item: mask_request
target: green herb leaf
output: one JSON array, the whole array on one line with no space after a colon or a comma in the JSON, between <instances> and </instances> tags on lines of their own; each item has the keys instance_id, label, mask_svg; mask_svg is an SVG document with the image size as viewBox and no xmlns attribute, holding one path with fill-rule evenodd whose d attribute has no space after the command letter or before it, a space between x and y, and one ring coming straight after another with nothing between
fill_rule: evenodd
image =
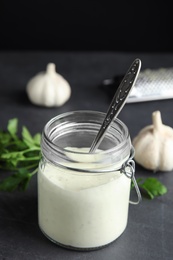
<instances>
[{"instance_id":1,"label":"green herb leaf","mask_svg":"<svg viewBox=\"0 0 173 260\"><path fill-rule=\"evenodd\" d=\"M16 118L12 119L10 119L7 126L8 131L15 140L16 136L18 128L18 119Z\"/></svg>"},{"instance_id":2,"label":"green herb leaf","mask_svg":"<svg viewBox=\"0 0 173 260\"><path fill-rule=\"evenodd\" d=\"M25 171L22 172L21 168L17 173L13 174L9 177L0 182L0 190L2 191L6 191L11 192L15 190L19 190L23 191L27 189L29 182L32 176L32 175L28 173Z\"/></svg>"},{"instance_id":3,"label":"green herb leaf","mask_svg":"<svg viewBox=\"0 0 173 260\"><path fill-rule=\"evenodd\" d=\"M0 182L0 190L5 191L24 190L27 188L31 178L37 171L38 166L41 156L40 143L41 137L40 133L38 133L32 137L28 129L24 125L22 128L22 132L20 137L17 133L18 131L18 118L8 120L7 129L6 131L0 131L0 169L4 172L8 172L8 177L3 178Z\"/></svg>"},{"instance_id":4,"label":"green herb leaf","mask_svg":"<svg viewBox=\"0 0 173 260\"><path fill-rule=\"evenodd\" d=\"M137 179L137 182L142 194L145 196L146 195L148 195L150 199L153 199L158 196L165 195L163 194L167 193L167 189L165 185L161 183L158 179L151 177L145 178L147 179L141 178Z\"/></svg>"},{"instance_id":5,"label":"green herb leaf","mask_svg":"<svg viewBox=\"0 0 173 260\"><path fill-rule=\"evenodd\" d=\"M41 135L42 134L38 133L34 135L33 139L36 146L40 146L41 139Z\"/></svg>"},{"instance_id":6,"label":"green herb leaf","mask_svg":"<svg viewBox=\"0 0 173 260\"><path fill-rule=\"evenodd\" d=\"M35 146L35 142L28 129L24 126L23 125L22 132L22 137L24 142L28 147L33 148L31 147Z\"/></svg>"}]
</instances>

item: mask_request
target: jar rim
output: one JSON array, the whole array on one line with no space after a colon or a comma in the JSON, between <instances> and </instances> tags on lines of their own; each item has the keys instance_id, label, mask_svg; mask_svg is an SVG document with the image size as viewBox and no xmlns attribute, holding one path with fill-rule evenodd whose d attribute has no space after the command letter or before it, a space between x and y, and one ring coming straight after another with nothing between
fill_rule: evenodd
<instances>
[{"instance_id":1,"label":"jar rim","mask_svg":"<svg viewBox=\"0 0 173 260\"><path fill-rule=\"evenodd\" d=\"M50 143L52 148L53 146L55 150L56 149L61 152L76 154L81 154L81 152L79 151L73 151L67 148L64 148L54 144L54 142L49 138L48 134L46 134L48 131L48 129L55 121L63 119L69 116L71 116L77 114L79 115L84 114L96 115L96 114L104 118L105 118L106 113L98 111L90 110L73 110L75 111L71 111L60 114L54 117L47 122L43 130L43 134L46 141ZM111 122L114 123L115 123L121 126L124 130L125 135L124 136L124 140L120 143L113 147L106 150L99 150L99 154L103 154L102 155L106 154L113 153L122 148L125 144L129 138L129 132L127 127L120 119L116 118ZM82 155L88 155L88 152L86 152L82 151Z\"/></svg>"}]
</instances>

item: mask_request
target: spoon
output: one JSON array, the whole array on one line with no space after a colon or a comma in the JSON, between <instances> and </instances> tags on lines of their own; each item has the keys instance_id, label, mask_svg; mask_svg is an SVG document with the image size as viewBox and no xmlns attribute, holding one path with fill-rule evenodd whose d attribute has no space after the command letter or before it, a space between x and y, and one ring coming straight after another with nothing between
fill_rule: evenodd
<instances>
[{"instance_id":1,"label":"spoon","mask_svg":"<svg viewBox=\"0 0 173 260\"><path fill-rule=\"evenodd\" d=\"M89 153L93 153L98 147L102 141L108 128L113 120L117 117L121 110L124 106L127 99L131 91L131 90L135 83L140 71L141 65L141 60L139 59L135 59L132 63L125 75L118 88L111 102L104 120L97 135L96 136L90 148Z\"/></svg>"}]
</instances>

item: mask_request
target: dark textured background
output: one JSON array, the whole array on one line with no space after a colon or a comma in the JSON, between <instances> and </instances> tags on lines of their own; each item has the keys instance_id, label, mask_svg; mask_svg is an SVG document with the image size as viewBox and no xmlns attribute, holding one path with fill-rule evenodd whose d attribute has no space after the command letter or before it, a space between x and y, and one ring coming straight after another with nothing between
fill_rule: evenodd
<instances>
[{"instance_id":1,"label":"dark textured background","mask_svg":"<svg viewBox=\"0 0 173 260\"><path fill-rule=\"evenodd\" d=\"M52 0L48 1L34 0L27 1L17 0L1 0L0 5L0 49L37 50L102 50L156 52L173 51L173 38L171 33L172 29L172 9L166 2L144 1L90 1L62 0L64 1Z\"/></svg>"}]
</instances>

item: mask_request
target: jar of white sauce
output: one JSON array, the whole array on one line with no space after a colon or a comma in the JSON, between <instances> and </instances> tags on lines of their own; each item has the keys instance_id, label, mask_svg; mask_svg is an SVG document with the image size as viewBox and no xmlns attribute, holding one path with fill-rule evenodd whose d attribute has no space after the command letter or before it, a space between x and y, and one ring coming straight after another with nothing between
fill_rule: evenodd
<instances>
[{"instance_id":1,"label":"jar of white sauce","mask_svg":"<svg viewBox=\"0 0 173 260\"><path fill-rule=\"evenodd\" d=\"M134 173L126 174L126 168L133 169L131 165L126 163L129 161L132 147L128 130L125 124L118 119L114 119L97 151L92 154L88 153L90 147L105 117L105 113L90 111L75 111L62 114L50 120L43 129L41 148L42 152L42 158L39 165L38 178L38 212L39 226L44 235L52 241L62 246L74 249L90 250L102 247L114 241L122 234L126 227L128 219L128 213L131 181Z\"/></svg>"}]
</instances>

